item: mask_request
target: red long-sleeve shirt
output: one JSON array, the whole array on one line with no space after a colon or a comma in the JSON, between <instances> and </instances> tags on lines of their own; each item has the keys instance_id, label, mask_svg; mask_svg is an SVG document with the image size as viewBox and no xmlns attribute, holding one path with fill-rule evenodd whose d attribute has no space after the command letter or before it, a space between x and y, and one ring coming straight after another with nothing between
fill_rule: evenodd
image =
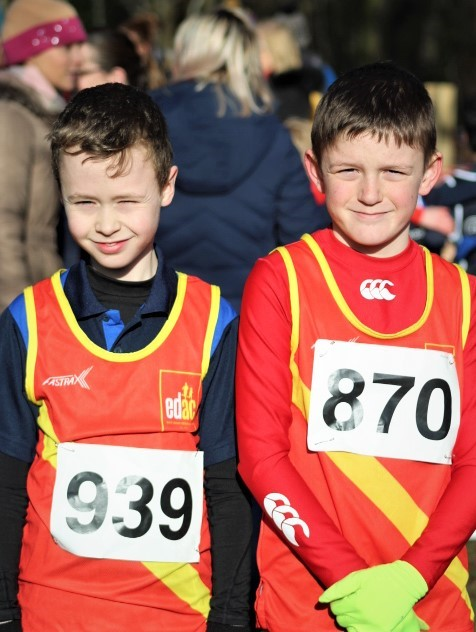
<instances>
[{"instance_id":1,"label":"red long-sleeve shirt","mask_svg":"<svg viewBox=\"0 0 476 632\"><path fill-rule=\"evenodd\" d=\"M310 537L299 539L299 546L293 550L311 572L325 585L330 585L353 571L366 566L367 562L351 546L333 520L327 514L289 459L291 412L292 379L289 365L291 330L292 324L288 280L284 263L279 254L275 253L258 261L248 281L243 298L237 366L237 412L240 472L260 504L271 489L293 498L293 505L309 526ZM314 235L325 254L340 290L351 309L363 324L383 333L399 331L417 321L424 309L426 297L426 278L421 249L411 241L404 252L388 259L369 257L356 252L337 241L329 229ZM475 383L476 361L476 322L475 316L476 278L469 278L472 301L472 317L464 355L464 388L462 394L460 427L454 450L451 479L424 531L403 557L423 575L431 588L465 543L476 526L476 495L467 491L476 489L476 425L473 418L476 408L476 390L470 386ZM359 291L367 279L385 279L392 282L393 300L369 300Z\"/></svg>"}]
</instances>

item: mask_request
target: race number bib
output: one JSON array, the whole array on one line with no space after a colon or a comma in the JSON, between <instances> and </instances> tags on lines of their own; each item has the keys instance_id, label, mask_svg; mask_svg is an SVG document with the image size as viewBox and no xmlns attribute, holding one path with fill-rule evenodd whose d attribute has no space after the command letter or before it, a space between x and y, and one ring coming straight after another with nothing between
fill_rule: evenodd
<instances>
[{"instance_id":1,"label":"race number bib","mask_svg":"<svg viewBox=\"0 0 476 632\"><path fill-rule=\"evenodd\" d=\"M56 481L53 494L50 527L51 533L57 544L69 552L82 557L157 562L198 562L203 505L203 453L175 450L161 450L76 443L63 443L58 445Z\"/></svg>"},{"instance_id":2,"label":"race number bib","mask_svg":"<svg viewBox=\"0 0 476 632\"><path fill-rule=\"evenodd\" d=\"M307 440L308 449L312 451L341 451L373 456L394 458L436 463L450 464L460 420L460 396L458 379L454 358L451 354L439 351L326 340L320 339L315 343Z\"/></svg>"}]
</instances>

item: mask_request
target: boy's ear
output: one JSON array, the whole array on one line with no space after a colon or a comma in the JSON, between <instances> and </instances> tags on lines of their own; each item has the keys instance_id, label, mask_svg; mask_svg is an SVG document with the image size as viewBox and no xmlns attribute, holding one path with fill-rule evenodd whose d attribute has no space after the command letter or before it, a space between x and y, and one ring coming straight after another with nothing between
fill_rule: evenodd
<instances>
[{"instance_id":1,"label":"boy's ear","mask_svg":"<svg viewBox=\"0 0 476 632\"><path fill-rule=\"evenodd\" d=\"M312 151L310 149L305 152L304 159L304 165L309 179L317 188L321 193L325 193L323 180L321 176L320 170L316 159Z\"/></svg>"},{"instance_id":2,"label":"boy's ear","mask_svg":"<svg viewBox=\"0 0 476 632\"><path fill-rule=\"evenodd\" d=\"M169 173L169 177L167 183L163 188L161 194L161 206L165 206L169 205L172 201L174 196L175 190L175 184L178 173L178 166L172 166Z\"/></svg>"},{"instance_id":3,"label":"boy's ear","mask_svg":"<svg viewBox=\"0 0 476 632\"><path fill-rule=\"evenodd\" d=\"M421 195L427 195L440 178L442 170L442 154L439 152L435 152L435 153L430 160L424 172L422 180L420 184L419 193Z\"/></svg>"}]
</instances>

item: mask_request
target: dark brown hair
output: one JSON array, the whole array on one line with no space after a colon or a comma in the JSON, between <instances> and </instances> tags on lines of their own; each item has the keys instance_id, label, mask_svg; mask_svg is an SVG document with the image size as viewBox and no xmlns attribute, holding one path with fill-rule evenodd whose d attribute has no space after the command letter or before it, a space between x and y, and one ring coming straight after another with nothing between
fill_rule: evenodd
<instances>
[{"instance_id":1,"label":"dark brown hair","mask_svg":"<svg viewBox=\"0 0 476 632\"><path fill-rule=\"evenodd\" d=\"M313 152L319 165L325 148L332 146L342 135L350 139L369 132L380 140L393 137L398 145L403 144L422 149L426 166L436 150L436 130L433 104L429 95L422 82L410 72L390 62L379 62L350 70L335 81L320 101L315 112L311 136Z\"/></svg>"},{"instance_id":2,"label":"dark brown hair","mask_svg":"<svg viewBox=\"0 0 476 632\"><path fill-rule=\"evenodd\" d=\"M127 164L127 150L137 145L144 146L156 172L158 182L161 189L167 184L173 157L165 120L159 108L145 92L132 86L116 83L108 83L82 90L73 98L56 120L48 137L51 144L53 170L58 183L61 184L59 163L63 152L75 155L85 153L87 159L116 157L117 161L113 164L114 176L120 175Z\"/></svg>"}]
</instances>

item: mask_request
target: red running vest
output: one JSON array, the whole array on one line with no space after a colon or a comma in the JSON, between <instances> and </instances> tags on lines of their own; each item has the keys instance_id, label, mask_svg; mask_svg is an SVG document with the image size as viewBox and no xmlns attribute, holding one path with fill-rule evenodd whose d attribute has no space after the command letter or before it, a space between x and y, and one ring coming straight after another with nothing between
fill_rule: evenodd
<instances>
[{"instance_id":1,"label":"red running vest","mask_svg":"<svg viewBox=\"0 0 476 632\"><path fill-rule=\"evenodd\" d=\"M137 352L122 354L110 352L93 344L79 327L62 288L59 272L53 277L25 290L29 336L26 376L26 391L30 400L39 406L39 439L28 479L29 503L20 564L20 600L24 632L87 631L116 632L124 630L191 632L205 629L211 590L210 541L204 501L199 561L195 563L145 562L79 557L64 550L55 543L49 531L50 513L56 470L57 443L73 442L155 449L197 451L199 423L197 412L201 397L202 380L207 372L213 335L219 308L219 289L193 277L179 274L177 296L166 324L150 344Z\"/></svg>"},{"instance_id":2,"label":"red running vest","mask_svg":"<svg viewBox=\"0 0 476 632\"><path fill-rule=\"evenodd\" d=\"M292 319L292 331L290 368L293 378L292 424L289 433L290 459L326 511L358 554L371 566L400 559L423 530L450 478L452 468L448 465L362 455L349 452L310 452L307 447L307 430L313 362L313 346L317 339L323 339L422 349L441 349L454 355L461 391L462 383L462 353L468 329L470 302L468 281L463 271L426 252L427 297L425 310L419 320L405 330L392 334L382 334L367 327L352 313L338 287L323 252L311 236L306 235L298 242L278 249L282 256L288 273ZM338 630L327 608L314 608L323 590L305 567L269 526L262 522L257 556L262 580L257 592L256 608L259 625L273 632ZM416 605L415 612L436 632L471 632L473 615L466 587L468 576L466 551L463 550L424 599Z\"/></svg>"}]
</instances>

